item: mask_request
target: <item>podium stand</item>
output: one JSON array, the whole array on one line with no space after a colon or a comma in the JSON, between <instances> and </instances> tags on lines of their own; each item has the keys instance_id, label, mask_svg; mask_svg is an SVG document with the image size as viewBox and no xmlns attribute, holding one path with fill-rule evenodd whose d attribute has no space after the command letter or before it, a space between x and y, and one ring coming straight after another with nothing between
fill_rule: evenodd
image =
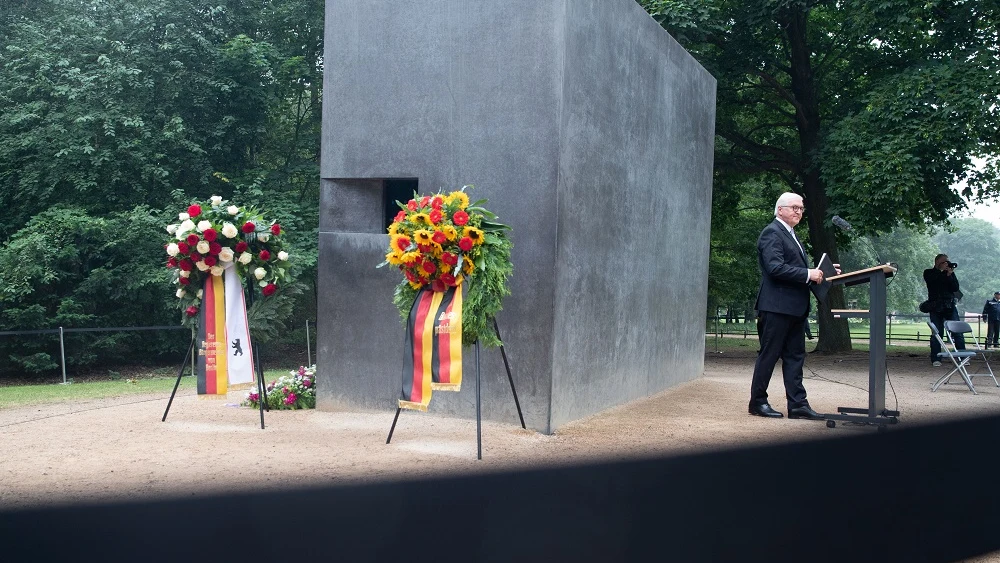
<instances>
[{"instance_id":1,"label":"podium stand","mask_svg":"<svg viewBox=\"0 0 1000 563\"><path fill-rule=\"evenodd\" d=\"M878 426L880 431L884 430L887 424L898 424L899 411L886 410L885 403L886 361L885 357L886 335L886 288L885 279L894 275L897 269L889 264L877 266L829 277L827 281L835 285L849 286L867 283L869 287L869 310L856 310L834 309L830 311L834 318L868 318L870 323L869 338L869 395L868 408L837 407L838 414L824 414L828 427L834 428L837 420Z\"/></svg>"}]
</instances>

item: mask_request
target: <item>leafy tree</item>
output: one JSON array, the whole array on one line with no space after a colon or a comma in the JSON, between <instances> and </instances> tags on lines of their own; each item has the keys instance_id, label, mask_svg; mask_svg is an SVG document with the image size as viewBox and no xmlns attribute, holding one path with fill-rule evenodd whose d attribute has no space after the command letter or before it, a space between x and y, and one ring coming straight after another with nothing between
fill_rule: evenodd
<instances>
[{"instance_id":1,"label":"leafy tree","mask_svg":"<svg viewBox=\"0 0 1000 563\"><path fill-rule=\"evenodd\" d=\"M740 196L774 183L742 181L738 178L771 178L805 197L809 244L815 257L824 252L839 262L838 244L847 239L834 231L828 219L835 213L849 217L861 233L886 233L899 224L917 227L942 220L964 205L960 194L974 200L995 197L1000 191L998 159L1000 138L1000 73L998 27L1000 12L996 0L964 2L950 0L848 1L811 0L637 0L718 79L717 144L716 160L718 175L737 179L722 185ZM851 348L845 321L834 321L825 306L819 314L820 336L818 350L835 351ZM834 290L829 300L832 307L843 306L843 293ZM987 164L978 172L972 165L973 157L984 158ZM951 187L967 179L961 194Z\"/></svg>"},{"instance_id":2,"label":"leafy tree","mask_svg":"<svg viewBox=\"0 0 1000 563\"><path fill-rule=\"evenodd\" d=\"M954 229L939 232L932 238L942 253L947 254L950 260L960 265L956 271L964 297L959 304L960 310L979 314L986 300L992 298L993 292L1000 290L1000 231L989 222L979 219L969 218L954 221ZM930 266L930 258L924 261Z\"/></svg>"}]
</instances>

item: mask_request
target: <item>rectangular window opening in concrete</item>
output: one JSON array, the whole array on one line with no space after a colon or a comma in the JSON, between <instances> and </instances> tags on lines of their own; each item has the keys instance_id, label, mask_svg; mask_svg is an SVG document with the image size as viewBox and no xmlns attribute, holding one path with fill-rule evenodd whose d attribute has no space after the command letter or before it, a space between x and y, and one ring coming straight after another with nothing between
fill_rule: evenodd
<instances>
[{"instance_id":1,"label":"rectangular window opening in concrete","mask_svg":"<svg viewBox=\"0 0 1000 563\"><path fill-rule=\"evenodd\" d=\"M393 178L384 180L383 198L384 208L384 219L386 229L392 223L394 218L400 210L396 202L398 201L404 204L411 199L418 190L418 178Z\"/></svg>"}]
</instances>

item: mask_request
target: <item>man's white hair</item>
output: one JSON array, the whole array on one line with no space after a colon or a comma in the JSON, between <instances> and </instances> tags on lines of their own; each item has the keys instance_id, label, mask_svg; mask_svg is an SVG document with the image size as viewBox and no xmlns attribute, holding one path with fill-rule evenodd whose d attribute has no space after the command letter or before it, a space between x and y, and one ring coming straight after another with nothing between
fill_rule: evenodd
<instances>
[{"instance_id":1,"label":"man's white hair","mask_svg":"<svg viewBox=\"0 0 1000 563\"><path fill-rule=\"evenodd\" d=\"M798 204L798 200L802 199L800 195L792 192L785 192L779 197L775 205L774 214L777 218L778 214L778 208L784 206Z\"/></svg>"}]
</instances>

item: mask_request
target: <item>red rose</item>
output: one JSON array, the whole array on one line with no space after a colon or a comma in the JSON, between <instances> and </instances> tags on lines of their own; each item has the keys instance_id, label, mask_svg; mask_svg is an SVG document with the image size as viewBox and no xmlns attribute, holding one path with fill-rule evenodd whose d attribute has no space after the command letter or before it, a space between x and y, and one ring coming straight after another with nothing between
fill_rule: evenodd
<instances>
[{"instance_id":1,"label":"red rose","mask_svg":"<svg viewBox=\"0 0 1000 563\"><path fill-rule=\"evenodd\" d=\"M423 196L420 201L420 207L424 207L427 206L430 200L429 196Z\"/></svg>"},{"instance_id":2,"label":"red rose","mask_svg":"<svg viewBox=\"0 0 1000 563\"><path fill-rule=\"evenodd\" d=\"M181 270L186 271L191 271L193 267L193 263L190 259L186 258L181 260L178 265Z\"/></svg>"},{"instance_id":3,"label":"red rose","mask_svg":"<svg viewBox=\"0 0 1000 563\"><path fill-rule=\"evenodd\" d=\"M458 210L453 216L453 222L459 226L463 226L467 224L469 220L468 214L463 210Z\"/></svg>"},{"instance_id":4,"label":"red rose","mask_svg":"<svg viewBox=\"0 0 1000 563\"><path fill-rule=\"evenodd\" d=\"M270 257L270 252L267 250L261 250L259 254L259 258L265 262L269 260L271 256Z\"/></svg>"},{"instance_id":5,"label":"red rose","mask_svg":"<svg viewBox=\"0 0 1000 563\"><path fill-rule=\"evenodd\" d=\"M217 236L217 231L211 228L210 228L203 231L203 238L207 241L211 242L216 240Z\"/></svg>"},{"instance_id":6,"label":"red rose","mask_svg":"<svg viewBox=\"0 0 1000 563\"><path fill-rule=\"evenodd\" d=\"M196 204L192 204L194 205L189 206L187 211L190 217L193 218L197 217L202 211L200 206Z\"/></svg>"},{"instance_id":7,"label":"red rose","mask_svg":"<svg viewBox=\"0 0 1000 563\"><path fill-rule=\"evenodd\" d=\"M217 242L211 242L209 246L209 251L211 255L217 255L221 252L222 246Z\"/></svg>"},{"instance_id":8,"label":"red rose","mask_svg":"<svg viewBox=\"0 0 1000 563\"><path fill-rule=\"evenodd\" d=\"M181 285L189 285L190 283L190 279L186 277L180 277L178 280Z\"/></svg>"},{"instance_id":9,"label":"red rose","mask_svg":"<svg viewBox=\"0 0 1000 563\"><path fill-rule=\"evenodd\" d=\"M245 241L241 241L236 244L235 248L235 252L240 253L244 252L248 249L248 245Z\"/></svg>"},{"instance_id":10,"label":"red rose","mask_svg":"<svg viewBox=\"0 0 1000 563\"><path fill-rule=\"evenodd\" d=\"M281 226L279 224L275 223L270 228L272 234L276 236L280 234L281 230Z\"/></svg>"},{"instance_id":11,"label":"red rose","mask_svg":"<svg viewBox=\"0 0 1000 563\"><path fill-rule=\"evenodd\" d=\"M441 260L445 263L453 266L457 265L458 261L458 257L454 254L448 252L444 252L441 257Z\"/></svg>"},{"instance_id":12,"label":"red rose","mask_svg":"<svg viewBox=\"0 0 1000 563\"><path fill-rule=\"evenodd\" d=\"M412 199L407 202L407 209L411 211L415 211L417 208L417 202Z\"/></svg>"},{"instance_id":13,"label":"red rose","mask_svg":"<svg viewBox=\"0 0 1000 563\"><path fill-rule=\"evenodd\" d=\"M242 225L241 229L243 233L250 233L255 231L256 227L253 222L247 221Z\"/></svg>"},{"instance_id":14,"label":"red rose","mask_svg":"<svg viewBox=\"0 0 1000 563\"><path fill-rule=\"evenodd\" d=\"M217 264L217 259L215 256L209 255L211 256L205 256L204 261L207 266L213 266Z\"/></svg>"},{"instance_id":15,"label":"red rose","mask_svg":"<svg viewBox=\"0 0 1000 563\"><path fill-rule=\"evenodd\" d=\"M432 224L439 223L442 218L442 214L440 210L434 209L429 213L429 217Z\"/></svg>"},{"instance_id":16,"label":"red rose","mask_svg":"<svg viewBox=\"0 0 1000 563\"><path fill-rule=\"evenodd\" d=\"M189 246L193 247L197 245L197 244L200 240L198 236L198 235L192 233L187 236L186 241Z\"/></svg>"},{"instance_id":17,"label":"red rose","mask_svg":"<svg viewBox=\"0 0 1000 563\"><path fill-rule=\"evenodd\" d=\"M454 286L456 281L455 277L451 273L447 273L440 276L440 281L448 286Z\"/></svg>"},{"instance_id":18,"label":"red rose","mask_svg":"<svg viewBox=\"0 0 1000 563\"><path fill-rule=\"evenodd\" d=\"M431 201L431 207L436 210L440 210L442 208L443 204L443 200L440 196L435 196Z\"/></svg>"},{"instance_id":19,"label":"red rose","mask_svg":"<svg viewBox=\"0 0 1000 563\"><path fill-rule=\"evenodd\" d=\"M404 221L406 217L406 213L404 211L400 210L397 214L394 219L394 222L400 222Z\"/></svg>"},{"instance_id":20,"label":"red rose","mask_svg":"<svg viewBox=\"0 0 1000 563\"><path fill-rule=\"evenodd\" d=\"M187 254L190 250L190 246L184 242L180 242L179 244L178 242L178 249L181 254Z\"/></svg>"},{"instance_id":21,"label":"red rose","mask_svg":"<svg viewBox=\"0 0 1000 563\"><path fill-rule=\"evenodd\" d=\"M445 234L439 231L434 231L436 232L432 235L432 239L435 243L442 244L446 242L447 238Z\"/></svg>"},{"instance_id":22,"label":"red rose","mask_svg":"<svg viewBox=\"0 0 1000 563\"><path fill-rule=\"evenodd\" d=\"M166 263L167 267L173 268L171 267L176 267L178 263L177 259L174 257L169 257Z\"/></svg>"},{"instance_id":23,"label":"red rose","mask_svg":"<svg viewBox=\"0 0 1000 563\"><path fill-rule=\"evenodd\" d=\"M202 255L196 252L192 252L190 255L191 260L196 263L197 262L201 260L202 260Z\"/></svg>"},{"instance_id":24,"label":"red rose","mask_svg":"<svg viewBox=\"0 0 1000 563\"><path fill-rule=\"evenodd\" d=\"M429 274L434 273L437 269L435 264L432 261L428 260L423 262L421 266L424 271Z\"/></svg>"},{"instance_id":25,"label":"red rose","mask_svg":"<svg viewBox=\"0 0 1000 563\"><path fill-rule=\"evenodd\" d=\"M405 236L401 236L397 238L397 248L401 251L405 252L411 243L410 239Z\"/></svg>"},{"instance_id":26,"label":"red rose","mask_svg":"<svg viewBox=\"0 0 1000 563\"><path fill-rule=\"evenodd\" d=\"M192 317L198 314L198 307L194 306L189 306L185 311L185 312L188 316Z\"/></svg>"},{"instance_id":27,"label":"red rose","mask_svg":"<svg viewBox=\"0 0 1000 563\"><path fill-rule=\"evenodd\" d=\"M443 292L447 289L444 283L439 279L433 281L431 285L432 291L437 292Z\"/></svg>"},{"instance_id":28,"label":"red rose","mask_svg":"<svg viewBox=\"0 0 1000 563\"><path fill-rule=\"evenodd\" d=\"M277 289L276 285L273 283L268 283L262 290L263 296L269 296L275 293Z\"/></svg>"},{"instance_id":29,"label":"red rose","mask_svg":"<svg viewBox=\"0 0 1000 563\"><path fill-rule=\"evenodd\" d=\"M464 251L468 251L473 248L474 244L471 238L467 237L462 237L459 242L459 247Z\"/></svg>"}]
</instances>

